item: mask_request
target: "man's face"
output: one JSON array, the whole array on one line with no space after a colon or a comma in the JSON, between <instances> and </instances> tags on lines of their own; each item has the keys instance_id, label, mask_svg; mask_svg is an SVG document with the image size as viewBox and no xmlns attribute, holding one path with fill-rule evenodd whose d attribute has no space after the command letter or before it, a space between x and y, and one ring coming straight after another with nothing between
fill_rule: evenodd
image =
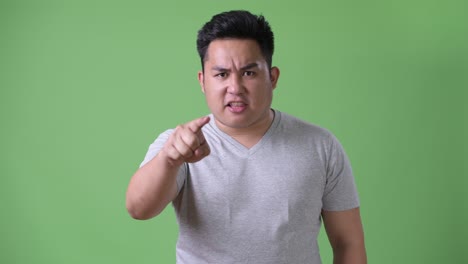
<instances>
[{"instance_id":1,"label":"man's face","mask_svg":"<svg viewBox=\"0 0 468 264\"><path fill-rule=\"evenodd\" d=\"M261 124L268 123L271 119L270 107L272 100L272 93L276 85L279 74L279 70L274 66L271 70L262 54L258 44L254 40L236 39L220 39L211 42L207 50L204 65L204 72L198 72L198 78L207 102L208 106L213 114L217 123L220 128L235 129L240 129L253 128Z\"/></svg>"}]
</instances>

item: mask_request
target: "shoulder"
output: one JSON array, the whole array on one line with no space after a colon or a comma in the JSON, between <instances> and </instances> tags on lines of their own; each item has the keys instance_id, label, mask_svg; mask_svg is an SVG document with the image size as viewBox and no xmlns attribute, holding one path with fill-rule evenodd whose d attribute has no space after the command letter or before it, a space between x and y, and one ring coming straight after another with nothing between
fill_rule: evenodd
<instances>
[{"instance_id":1,"label":"shoulder","mask_svg":"<svg viewBox=\"0 0 468 264\"><path fill-rule=\"evenodd\" d=\"M333 134L329 130L325 128L307 121L301 119L284 112L282 112L275 110L275 113L279 115L280 120L278 126L279 131L280 130L281 134L288 136L300 137L304 137L311 138L315 140L328 141L333 138Z\"/></svg>"}]
</instances>

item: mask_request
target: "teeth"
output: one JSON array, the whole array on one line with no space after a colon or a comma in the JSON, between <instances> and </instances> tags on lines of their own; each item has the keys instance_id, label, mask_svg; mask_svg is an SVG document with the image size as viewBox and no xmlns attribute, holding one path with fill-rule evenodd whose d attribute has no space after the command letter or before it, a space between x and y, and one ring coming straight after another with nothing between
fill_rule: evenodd
<instances>
[{"instance_id":1,"label":"teeth","mask_svg":"<svg viewBox=\"0 0 468 264\"><path fill-rule=\"evenodd\" d=\"M231 102L230 105L234 107L240 107L246 105L244 103L240 102Z\"/></svg>"}]
</instances>

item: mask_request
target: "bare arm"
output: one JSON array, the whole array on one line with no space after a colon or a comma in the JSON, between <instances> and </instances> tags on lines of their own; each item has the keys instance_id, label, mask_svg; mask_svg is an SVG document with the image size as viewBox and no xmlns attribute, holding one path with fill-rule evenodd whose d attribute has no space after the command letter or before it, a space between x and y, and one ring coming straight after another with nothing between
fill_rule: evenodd
<instances>
[{"instance_id":1,"label":"bare arm","mask_svg":"<svg viewBox=\"0 0 468 264\"><path fill-rule=\"evenodd\" d=\"M131 179L127 190L126 199L126 206L129 213L133 218L142 220L151 218L159 214L177 195L177 187L176 176L180 167L185 162L196 162L209 155L210 150L208 145L201 130L202 127L209 122L209 117L203 117L177 127L171 135L161 150L153 159L136 171Z\"/></svg>"},{"instance_id":2,"label":"bare arm","mask_svg":"<svg viewBox=\"0 0 468 264\"><path fill-rule=\"evenodd\" d=\"M322 211L322 215L326 231L333 250L334 258L334 264L366 264L367 260L364 242L364 235L361 221L359 208L354 208L354 209L343 211Z\"/></svg>"}]
</instances>

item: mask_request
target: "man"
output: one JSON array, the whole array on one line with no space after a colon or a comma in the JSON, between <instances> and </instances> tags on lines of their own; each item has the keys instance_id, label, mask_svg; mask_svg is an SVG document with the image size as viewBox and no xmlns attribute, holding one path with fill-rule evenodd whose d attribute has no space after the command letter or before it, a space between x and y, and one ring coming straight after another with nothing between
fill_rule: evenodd
<instances>
[{"instance_id":1,"label":"man","mask_svg":"<svg viewBox=\"0 0 468 264\"><path fill-rule=\"evenodd\" d=\"M140 168L131 179L127 193L127 208L132 217L139 219L148 219L158 215L171 201L174 206L180 229L176 251L177 263L289 263L321 263L317 243L317 236L323 219L334 254L334 263L366 263L363 233L359 210L359 202L349 161L337 139L328 131L271 108L272 98L280 73L278 67L272 67L273 35L269 25L262 16L256 16L246 11L232 11L215 15L198 33L197 46L203 67L197 76L211 114L191 121L161 134L151 146Z\"/></svg>"}]
</instances>

